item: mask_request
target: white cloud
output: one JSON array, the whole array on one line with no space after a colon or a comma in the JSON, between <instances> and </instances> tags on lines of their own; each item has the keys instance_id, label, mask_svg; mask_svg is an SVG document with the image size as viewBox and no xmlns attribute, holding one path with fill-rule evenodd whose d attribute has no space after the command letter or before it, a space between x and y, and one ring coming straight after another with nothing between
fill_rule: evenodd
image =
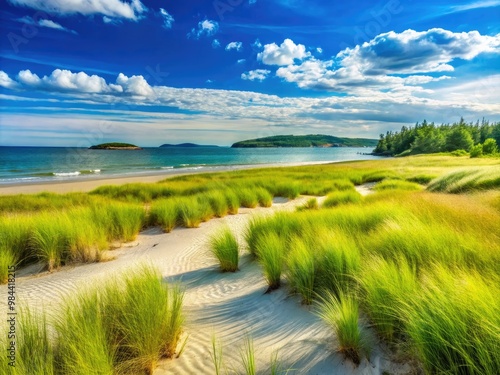
<instances>
[{"instance_id":1,"label":"white cloud","mask_svg":"<svg viewBox=\"0 0 500 375\"><path fill-rule=\"evenodd\" d=\"M262 49L263 46L259 39L256 39L251 45L253 48L258 50Z\"/></svg>"},{"instance_id":2,"label":"white cloud","mask_svg":"<svg viewBox=\"0 0 500 375\"><path fill-rule=\"evenodd\" d=\"M352 49L348 48L340 52L337 56L344 66L355 66L361 71L371 74L384 74L397 73L402 74L451 71L455 70L449 63L456 59L471 60L482 53L495 52L500 52L500 34L493 36L482 35L477 31L456 33L438 28L434 28L426 31L418 32L410 29L400 33L390 32L381 34L370 41Z\"/></svg>"},{"instance_id":3,"label":"white cloud","mask_svg":"<svg viewBox=\"0 0 500 375\"><path fill-rule=\"evenodd\" d=\"M225 48L226 51L230 51L230 50L234 49L239 52L240 51L243 49L243 45L242 42L231 42L227 44Z\"/></svg>"},{"instance_id":4,"label":"white cloud","mask_svg":"<svg viewBox=\"0 0 500 375\"><path fill-rule=\"evenodd\" d=\"M246 59L239 59L238 61L237 59L237 64L242 64L246 62Z\"/></svg>"},{"instance_id":5,"label":"white cloud","mask_svg":"<svg viewBox=\"0 0 500 375\"><path fill-rule=\"evenodd\" d=\"M17 19L17 21L22 22L26 24L42 27L54 29L71 33L76 34L77 34L76 31L66 28L61 25L60 24L48 19L38 19L36 20L29 16L27 16Z\"/></svg>"},{"instance_id":6,"label":"white cloud","mask_svg":"<svg viewBox=\"0 0 500 375\"><path fill-rule=\"evenodd\" d=\"M275 43L268 44L264 46L264 50L258 54L257 58L265 64L268 65L276 65L281 66L290 65L294 63L295 59L302 60L305 58L310 56L310 52L306 52L305 46L301 44L296 44L290 39L285 39L283 43L279 46Z\"/></svg>"},{"instance_id":7,"label":"white cloud","mask_svg":"<svg viewBox=\"0 0 500 375\"><path fill-rule=\"evenodd\" d=\"M483 36L476 31L456 33L441 29L432 29L423 32L408 30L401 33L392 32L380 34L372 40L361 45L341 51L334 59L325 61L310 57L304 60L299 64L283 66L277 70L276 75L286 81L296 83L300 88L333 91L351 93L366 93L370 90L411 91L430 92L419 85L451 78L447 76L431 76L427 73L451 72L455 68L450 64L456 59L470 60L483 53L500 53L500 34L493 36ZM418 75L426 72L428 75Z\"/></svg>"},{"instance_id":8,"label":"white cloud","mask_svg":"<svg viewBox=\"0 0 500 375\"><path fill-rule=\"evenodd\" d=\"M216 39L215 38L212 42L212 48L217 49L215 48L220 48L221 46L220 42Z\"/></svg>"},{"instance_id":9,"label":"white cloud","mask_svg":"<svg viewBox=\"0 0 500 375\"><path fill-rule=\"evenodd\" d=\"M32 0L8 0L11 4L39 10L62 15L70 15L74 14L91 15L98 14L114 18L122 18L132 20L138 20L147 9L139 0L133 0L129 2L124 2L120 0Z\"/></svg>"},{"instance_id":10,"label":"white cloud","mask_svg":"<svg viewBox=\"0 0 500 375\"><path fill-rule=\"evenodd\" d=\"M209 37L215 35L219 29L219 25L217 21L209 20L203 20L198 23L197 28L193 28L190 33L187 34L188 38L193 38L198 39L203 36Z\"/></svg>"},{"instance_id":11,"label":"white cloud","mask_svg":"<svg viewBox=\"0 0 500 375\"><path fill-rule=\"evenodd\" d=\"M245 72L241 74L241 79L245 80L256 81L254 80L262 81L266 79L271 72L269 70L261 69L256 69L258 70L254 70L247 72Z\"/></svg>"},{"instance_id":12,"label":"white cloud","mask_svg":"<svg viewBox=\"0 0 500 375\"><path fill-rule=\"evenodd\" d=\"M142 76L126 76L120 73L114 83L108 83L101 77L67 71L56 70L51 74L42 78L26 69L12 79L4 72L0 71L0 85L18 91L39 92L38 101L41 108L53 99L78 105L86 104L77 111L99 112L99 119L111 118L122 125L124 116L131 120L141 118L135 129L136 135L145 134L145 126L156 124L149 131L158 136L165 127L165 119L176 115L168 112L173 108L185 111L186 126L202 128L206 126L207 131L222 128L212 125L224 123L242 138L241 132L246 132L245 138L256 138L261 127L271 128L279 135L307 131L327 132L333 134L377 137L379 133L422 120L423 113L429 121L444 122L459 120L462 115L470 122L484 116L493 121L499 121L500 105L497 92L500 76L483 77L481 84L475 79L468 82L449 80L443 82L449 89L442 88L434 92L420 91L415 87L408 89L405 85L411 83L416 84L436 78L430 76L398 77L383 76L378 78L381 88L392 84L393 90L387 92L368 88L364 91L358 88L357 95L316 97L282 97L246 91L185 88L177 88L165 86L150 86ZM318 77L332 67L316 60L310 61L309 74L317 70ZM113 104L144 108L140 113L133 111L128 114L117 114ZM71 108L64 108L58 103L46 110L60 113L61 118L67 119ZM246 78L259 80L259 71L244 72ZM166 112L148 111L148 106L164 107ZM1 100L20 100L16 97L7 96ZM260 78L269 77L268 71L263 71ZM360 88L367 78L360 77ZM86 121L97 123L94 117ZM67 128L57 128L62 132ZM389 83L383 86L384 79ZM207 121L199 120L204 116ZM6 121L3 115L2 122Z\"/></svg>"},{"instance_id":13,"label":"white cloud","mask_svg":"<svg viewBox=\"0 0 500 375\"><path fill-rule=\"evenodd\" d=\"M322 54L323 53L323 49L321 47L317 47L316 50L319 54Z\"/></svg>"},{"instance_id":14,"label":"white cloud","mask_svg":"<svg viewBox=\"0 0 500 375\"><path fill-rule=\"evenodd\" d=\"M0 71L0 87L2 87L12 89L16 88L18 85L18 83L11 79L8 75L8 74L3 71Z\"/></svg>"},{"instance_id":15,"label":"white cloud","mask_svg":"<svg viewBox=\"0 0 500 375\"><path fill-rule=\"evenodd\" d=\"M173 16L168 13L169 12L162 8L160 8L160 13L163 18L163 27L167 29L171 29L175 20L174 20Z\"/></svg>"}]
</instances>

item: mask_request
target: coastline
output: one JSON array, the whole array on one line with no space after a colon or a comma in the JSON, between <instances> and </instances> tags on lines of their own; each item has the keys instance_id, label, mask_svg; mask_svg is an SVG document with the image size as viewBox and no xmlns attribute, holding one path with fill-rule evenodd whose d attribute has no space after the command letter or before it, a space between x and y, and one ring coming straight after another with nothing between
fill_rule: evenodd
<instances>
[{"instance_id":1,"label":"coastline","mask_svg":"<svg viewBox=\"0 0 500 375\"><path fill-rule=\"evenodd\" d=\"M171 178L183 175L191 175L195 174L234 171L250 169L286 167L340 163L343 162L349 162L349 160L342 160L340 161L320 161L293 163L274 163L243 165L219 166L210 167L210 169L168 170L160 172L148 172L132 174L102 175L95 175L71 179L56 180L50 181L38 181L20 182L0 184L0 196L4 195L27 194L35 194L45 192L57 193L61 194L75 192L88 192L104 185L120 185L128 183L154 183L167 178Z\"/></svg>"}]
</instances>

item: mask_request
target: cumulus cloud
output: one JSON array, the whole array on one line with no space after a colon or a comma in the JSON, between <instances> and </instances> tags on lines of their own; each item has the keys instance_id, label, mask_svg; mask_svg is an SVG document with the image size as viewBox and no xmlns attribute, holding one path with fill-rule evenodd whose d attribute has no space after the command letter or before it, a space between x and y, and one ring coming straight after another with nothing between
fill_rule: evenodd
<instances>
[{"instance_id":1,"label":"cumulus cloud","mask_svg":"<svg viewBox=\"0 0 500 375\"><path fill-rule=\"evenodd\" d=\"M226 45L225 50L228 51L233 50L233 49L239 52L240 51L243 49L243 45L242 42L231 42Z\"/></svg>"},{"instance_id":2,"label":"cumulus cloud","mask_svg":"<svg viewBox=\"0 0 500 375\"><path fill-rule=\"evenodd\" d=\"M493 36L482 35L477 31L456 33L438 28L434 28L427 31L419 32L410 29L399 33L391 32L380 34L369 42L359 45L352 49L348 48L340 52L337 56L344 66L357 66L359 70L369 74L384 74L397 73L402 74L451 71L455 70L449 63L456 59L471 60L482 53L493 52L500 52L500 34Z\"/></svg>"},{"instance_id":3,"label":"cumulus cloud","mask_svg":"<svg viewBox=\"0 0 500 375\"><path fill-rule=\"evenodd\" d=\"M8 74L3 71L0 71L0 87L2 87L12 89L17 87L18 85L18 83L11 79L8 75Z\"/></svg>"},{"instance_id":4,"label":"cumulus cloud","mask_svg":"<svg viewBox=\"0 0 500 375\"><path fill-rule=\"evenodd\" d=\"M107 83L104 78L96 75L89 75L84 72L74 73L68 70L55 69L50 75L40 77L29 70L23 70L18 73L17 78L17 82L12 81L3 71L3 79L8 84L7 78L11 81L10 86L13 82L18 85L17 88L32 89L37 89L43 91L66 93L89 94L122 95L143 98L150 97L154 95L153 89L142 76L135 76L128 77L121 73L118 76L115 83ZM3 83L2 86L7 87Z\"/></svg>"},{"instance_id":5,"label":"cumulus cloud","mask_svg":"<svg viewBox=\"0 0 500 375\"><path fill-rule=\"evenodd\" d=\"M169 12L162 8L160 8L160 13L163 18L163 27L167 29L171 29L175 20L174 20L173 16L168 13Z\"/></svg>"},{"instance_id":6,"label":"cumulus cloud","mask_svg":"<svg viewBox=\"0 0 500 375\"><path fill-rule=\"evenodd\" d=\"M268 65L275 65L282 66L289 65L293 64L295 60L302 60L310 56L310 52L306 52L305 46L301 44L296 44L290 39L285 39L283 43L279 46L275 43L268 44L264 45L264 50L258 54L257 58L265 64Z\"/></svg>"},{"instance_id":7,"label":"cumulus cloud","mask_svg":"<svg viewBox=\"0 0 500 375\"><path fill-rule=\"evenodd\" d=\"M66 28L61 25L60 24L48 19L39 19L35 20L35 19L29 16L26 16L21 18L17 19L17 21L22 22L29 25L33 25L38 27L42 27L54 29L71 33L76 34L77 34L76 31Z\"/></svg>"},{"instance_id":8,"label":"cumulus cloud","mask_svg":"<svg viewBox=\"0 0 500 375\"><path fill-rule=\"evenodd\" d=\"M74 14L91 15L98 14L113 18L122 18L132 20L138 20L147 9L139 0L132 0L128 2L119 0L73 0L69 1L53 0L8 0L11 4L62 15L70 15Z\"/></svg>"},{"instance_id":9,"label":"cumulus cloud","mask_svg":"<svg viewBox=\"0 0 500 375\"><path fill-rule=\"evenodd\" d=\"M256 81L254 80L262 81L266 79L271 72L269 70L261 69L256 69L258 70L254 70L247 72L245 72L241 74L241 79L245 80Z\"/></svg>"},{"instance_id":10,"label":"cumulus cloud","mask_svg":"<svg viewBox=\"0 0 500 375\"><path fill-rule=\"evenodd\" d=\"M214 35L218 32L219 26L218 22L217 21L209 20L203 20L198 23L197 28L193 28L190 33L187 34L188 38L192 38L197 39L204 36L209 37Z\"/></svg>"},{"instance_id":11,"label":"cumulus cloud","mask_svg":"<svg viewBox=\"0 0 500 375\"><path fill-rule=\"evenodd\" d=\"M441 29L432 29L422 32L407 30L401 33L390 32L381 34L369 42L342 51L332 60L320 60L311 56L298 63L280 67L275 74L285 81L296 83L300 88L353 93L366 93L370 90L414 91L429 92L420 85L451 78L447 75L432 76L428 73L452 72L455 68L450 64L457 59L470 60L483 53L500 53L500 34L493 36L483 36L476 31L457 33Z\"/></svg>"},{"instance_id":12,"label":"cumulus cloud","mask_svg":"<svg viewBox=\"0 0 500 375\"><path fill-rule=\"evenodd\" d=\"M214 39L212 42L212 48L217 49L215 48L220 48L221 46L220 42L218 41L220 40Z\"/></svg>"}]
</instances>

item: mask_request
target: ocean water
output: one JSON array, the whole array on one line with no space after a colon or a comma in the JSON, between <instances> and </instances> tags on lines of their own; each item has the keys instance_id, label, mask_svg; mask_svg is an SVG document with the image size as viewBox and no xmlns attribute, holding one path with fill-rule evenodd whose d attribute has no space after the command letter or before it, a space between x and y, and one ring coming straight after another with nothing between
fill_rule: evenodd
<instances>
[{"instance_id":1,"label":"ocean water","mask_svg":"<svg viewBox=\"0 0 500 375\"><path fill-rule=\"evenodd\" d=\"M86 179L98 176L138 175L161 171L167 175L182 170L199 170L200 172L224 169L229 169L233 166L262 164L340 161L378 159L378 157L366 154L371 152L371 148L253 148L249 149L231 148L212 148L208 147L190 148L146 148L142 150L91 150L83 148L27 147L0 147L0 184L40 182L49 181Z\"/></svg>"}]
</instances>

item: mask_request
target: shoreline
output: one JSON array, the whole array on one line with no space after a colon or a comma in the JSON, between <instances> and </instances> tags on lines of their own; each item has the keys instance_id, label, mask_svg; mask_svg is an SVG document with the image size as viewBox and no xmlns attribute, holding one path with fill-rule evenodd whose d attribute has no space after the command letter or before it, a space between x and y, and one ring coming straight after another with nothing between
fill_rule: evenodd
<instances>
[{"instance_id":1,"label":"shoreline","mask_svg":"<svg viewBox=\"0 0 500 375\"><path fill-rule=\"evenodd\" d=\"M45 192L57 193L61 194L75 192L88 192L104 185L120 185L128 183L154 183L169 178L186 175L235 171L251 169L288 167L314 165L329 164L345 162L349 162L349 160L343 160L339 161L321 161L290 163L275 163L221 166L215 166L210 169L169 170L158 172L153 171L149 172L111 175L93 175L89 177L48 181L28 181L0 184L0 195L35 194Z\"/></svg>"}]
</instances>

